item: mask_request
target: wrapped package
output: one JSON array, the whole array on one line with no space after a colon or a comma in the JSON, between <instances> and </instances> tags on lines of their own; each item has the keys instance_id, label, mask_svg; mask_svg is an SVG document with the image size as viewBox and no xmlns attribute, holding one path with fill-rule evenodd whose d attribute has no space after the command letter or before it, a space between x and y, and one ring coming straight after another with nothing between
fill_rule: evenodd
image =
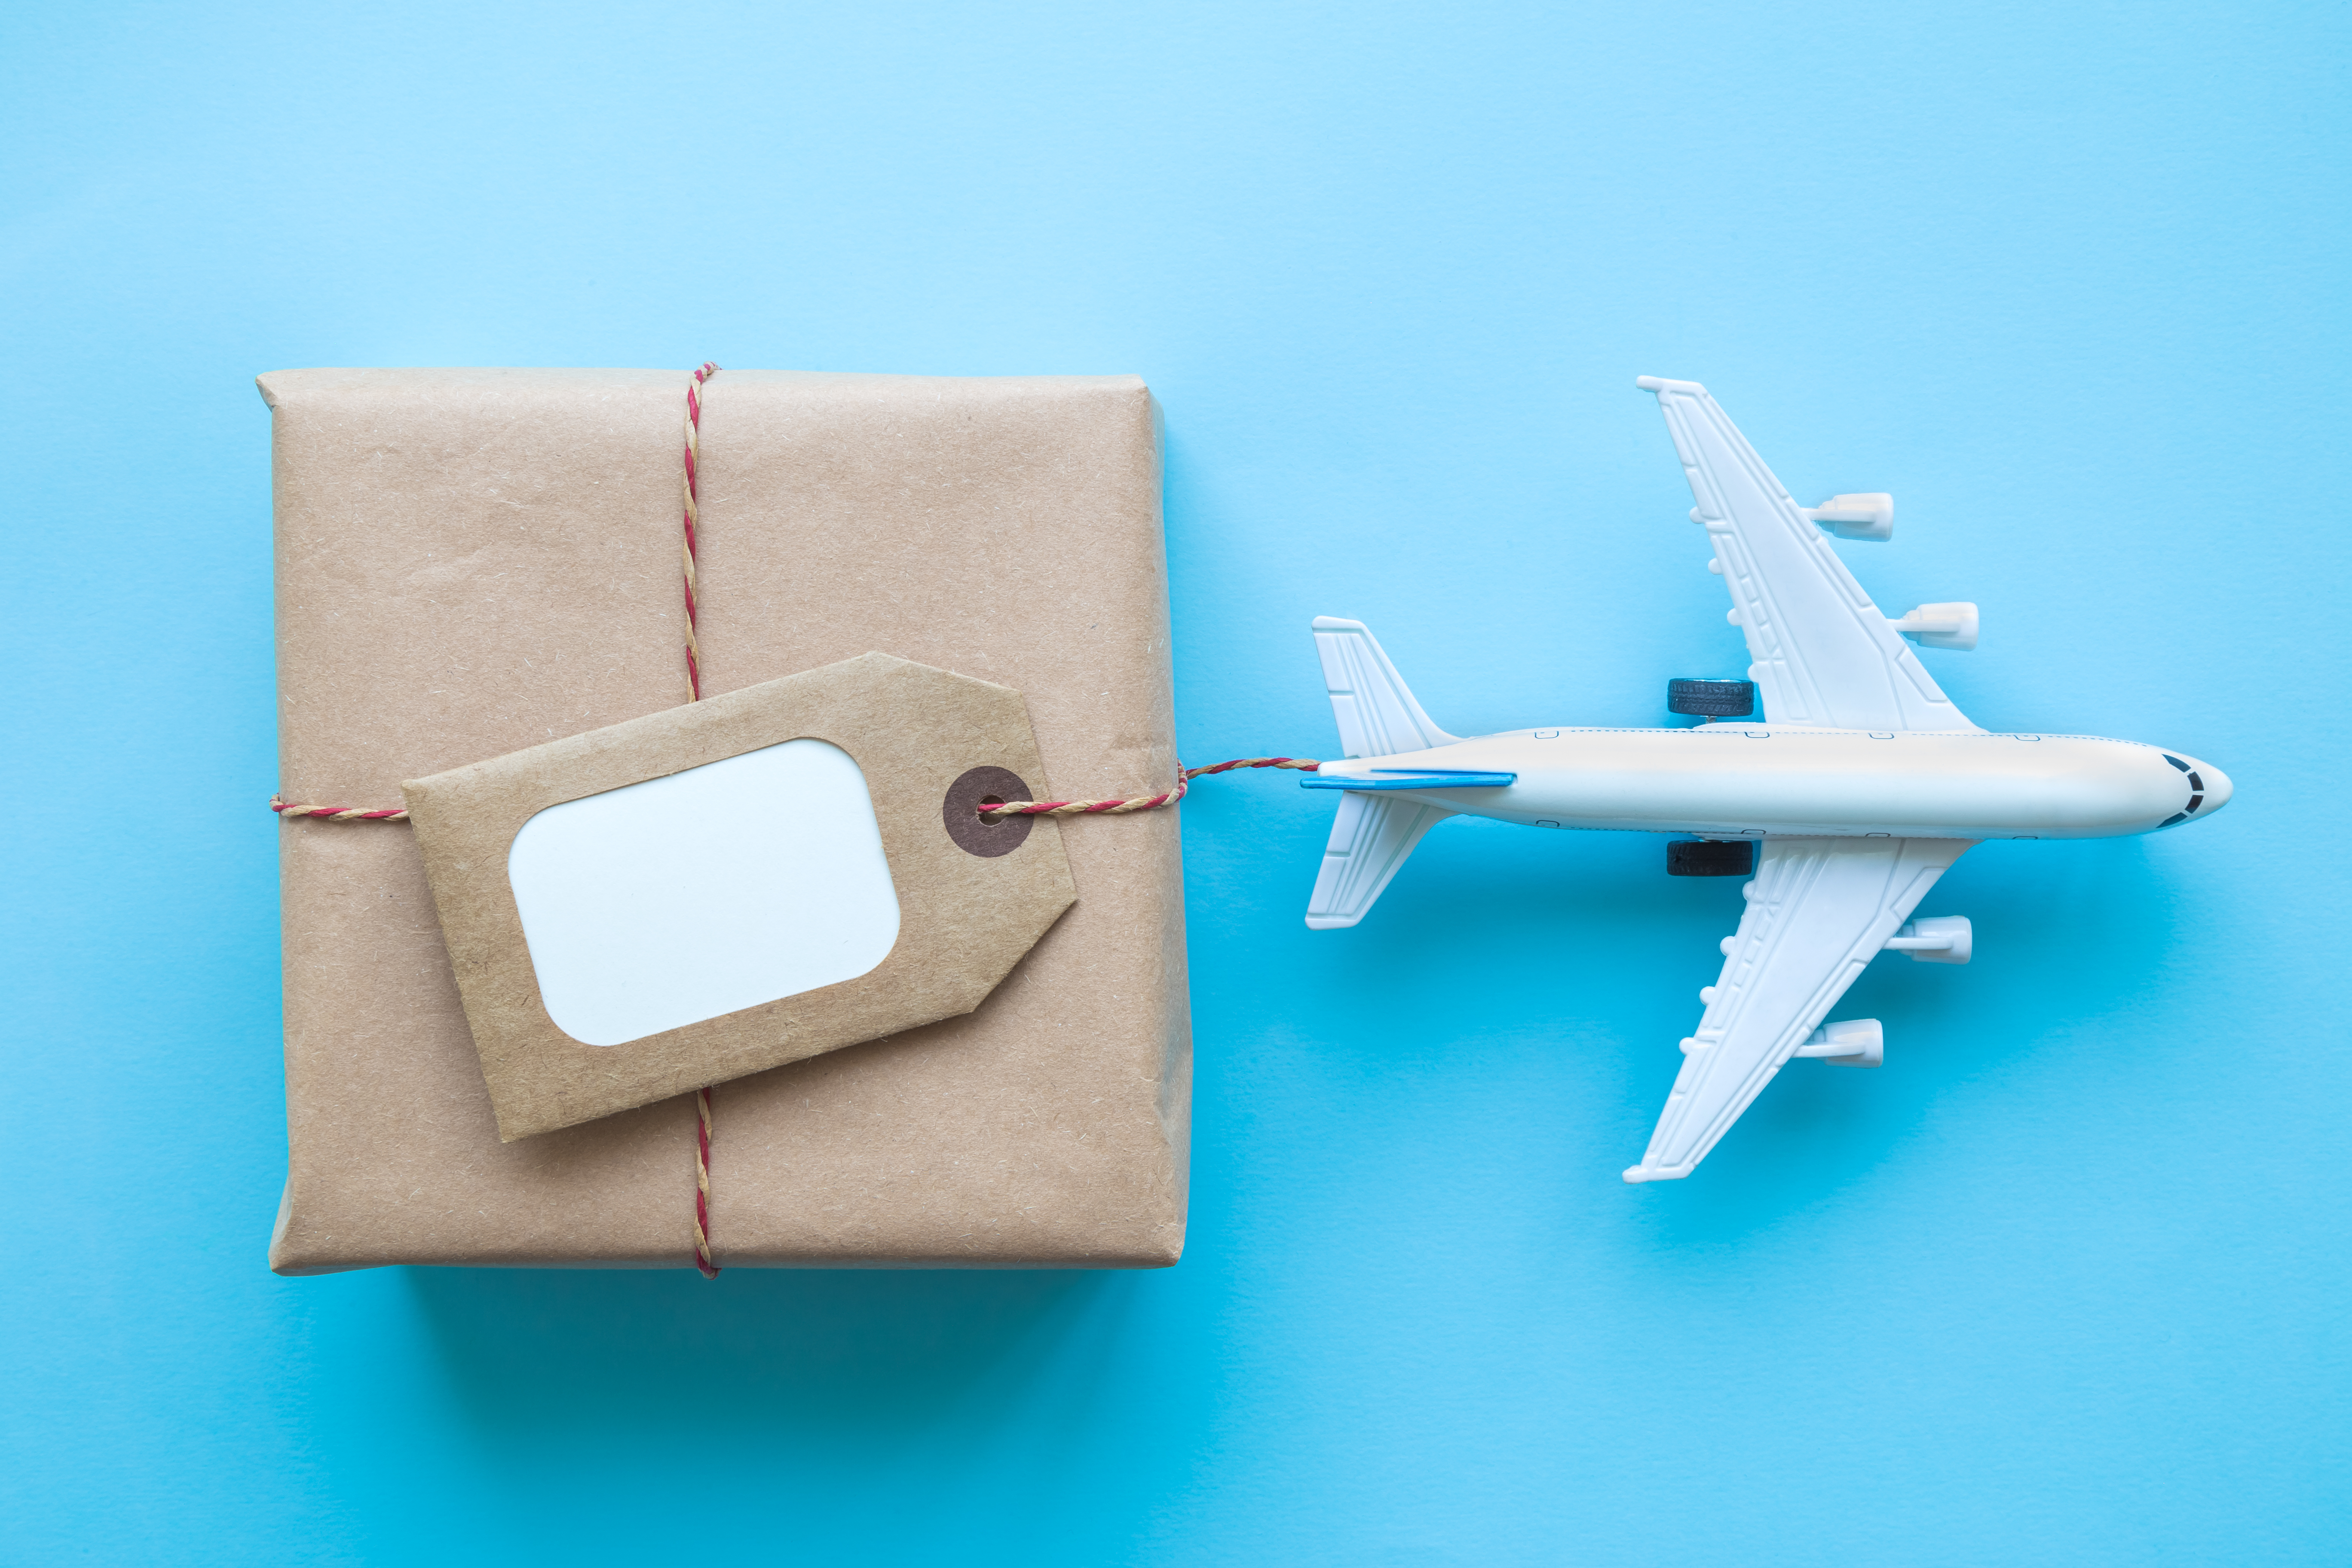
<instances>
[{"instance_id":1,"label":"wrapped package","mask_svg":"<svg viewBox=\"0 0 2352 1568\"><path fill-rule=\"evenodd\" d=\"M274 421L281 791L290 802L397 805L403 784L663 711L687 700L678 500L684 374L644 371L311 370L260 377ZM944 378L724 371L702 392L698 633L706 698L877 653L1019 692L1034 731L1040 792L1147 795L1175 779L1156 405L1135 377ZM1059 835L1076 901L971 1013L719 1083L713 1089L709 1239L720 1266L1167 1266L1183 1240L1190 1062L1177 820L1163 811L1075 821ZM692 1260L697 1112L691 1093L502 1142L414 833L406 823L292 819L280 831L289 1171L269 1263L289 1275L396 1263L685 1267Z\"/></svg>"}]
</instances>

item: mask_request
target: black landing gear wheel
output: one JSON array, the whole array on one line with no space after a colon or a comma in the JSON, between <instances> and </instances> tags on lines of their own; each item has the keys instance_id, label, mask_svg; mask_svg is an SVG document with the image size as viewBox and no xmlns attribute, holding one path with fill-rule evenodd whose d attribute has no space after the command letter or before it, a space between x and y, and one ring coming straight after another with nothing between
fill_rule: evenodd
<instances>
[{"instance_id":1,"label":"black landing gear wheel","mask_svg":"<svg viewBox=\"0 0 2352 1568\"><path fill-rule=\"evenodd\" d=\"M1667 846L1667 872L1673 876L1706 877L1745 877L1753 874L1756 845L1749 841L1670 841Z\"/></svg>"},{"instance_id":2,"label":"black landing gear wheel","mask_svg":"<svg viewBox=\"0 0 2352 1568\"><path fill-rule=\"evenodd\" d=\"M1680 679L1668 681L1668 709L1672 713L1715 719L1749 716L1755 706L1755 684L1748 680Z\"/></svg>"}]
</instances>

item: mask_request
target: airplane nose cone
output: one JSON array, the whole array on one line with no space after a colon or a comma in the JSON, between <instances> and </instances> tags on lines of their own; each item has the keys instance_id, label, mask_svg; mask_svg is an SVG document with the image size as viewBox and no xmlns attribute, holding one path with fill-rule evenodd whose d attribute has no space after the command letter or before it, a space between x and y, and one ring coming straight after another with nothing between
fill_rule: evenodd
<instances>
[{"instance_id":1,"label":"airplane nose cone","mask_svg":"<svg viewBox=\"0 0 2352 1568\"><path fill-rule=\"evenodd\" d=\"M2229 802L2233 793L2233 785L2228 776L2210 765L2200 763L2199 767L2200 775L2205 784L2204 802L2198 815L2201 817L2220 809Z\"/></svg>"}]
</instances>

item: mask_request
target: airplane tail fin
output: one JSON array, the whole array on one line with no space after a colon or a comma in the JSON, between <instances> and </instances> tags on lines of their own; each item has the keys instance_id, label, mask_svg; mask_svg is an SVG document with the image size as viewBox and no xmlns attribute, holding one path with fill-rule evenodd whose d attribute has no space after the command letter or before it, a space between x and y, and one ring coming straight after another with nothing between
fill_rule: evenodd
<instances>
[{"instance_id":1,"label":"airplane tail fin","mask_svg":"<svg viewBox=\"0 0 2352 1568\"><path fill-rule=\"evenodd\" d=\"M1389 756L1451 744L1457 739L1432 723L1368 628L1360 621L1319 616L1311 624L1345 757ZM1358 924L1427 829L1454 812L1386 795L1343 793L1306 919L1309 929L1339 929Z\"/></svg>"}]
</instances>

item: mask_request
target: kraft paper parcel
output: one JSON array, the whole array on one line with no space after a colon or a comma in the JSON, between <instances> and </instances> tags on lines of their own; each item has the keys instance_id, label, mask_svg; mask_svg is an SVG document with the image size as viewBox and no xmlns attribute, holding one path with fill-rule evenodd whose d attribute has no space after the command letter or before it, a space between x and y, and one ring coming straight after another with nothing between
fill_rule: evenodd
<instances>
[{"instance_id":1,"label":"kraft paper parcel","mask_svg":"<svg viewBox=\"0 0 2352 1568\"><path fill-rule=\"evenodd\" d=\"M684 699L676 516L682 372L366 370L279 372L260 378L275 426L282 787L291 799L397 801L400 784L676 707ZM1034 728L1045 791L1143 794L1174 779L1156 407L1135 377L967 379L725 372L708 389L702 435L701 634L707 694L731 692L878 650L1020 691ZM973 1013L729 1081L715 1090L712 1241L722 1265L1165 1266L1181 1251L1190 1069L1177 825L1172 812L1077 823L1061 835L1077 900ZM686 1266L695 1127L690 1095L502 1143L411 828L294 821L281 834L290 1172L270 1259L285 1274L405 1262Z\"/></svg>"}]
</instances>

